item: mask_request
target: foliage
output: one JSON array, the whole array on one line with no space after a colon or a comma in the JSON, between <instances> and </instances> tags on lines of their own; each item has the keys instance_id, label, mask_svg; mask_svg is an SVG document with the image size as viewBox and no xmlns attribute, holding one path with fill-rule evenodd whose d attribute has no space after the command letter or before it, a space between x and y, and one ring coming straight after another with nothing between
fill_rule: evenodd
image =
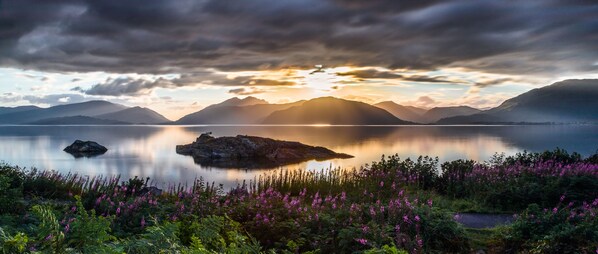
<instances>
[{"instance_id":1,"label":"foliage","mask_svg":"<svg viewBox=\"0 0 598 254\"><path fill-rule=\"evenodd\" d=\"M14 235L8 235L0 226L0 251L2 254L23 253L25 252L29 239L27 235L23 233L18 233Z\"/></svg>"},{"instance_id":2,"label":"foliage","mask_svg":"<svg viewBox=\"0 0 598 254\"><path fill-rule=\"evenodd\" d=\"M194 251L203 250L209 251L212 253L260 253L260 247L258 243L250 237L245 234L241 233L241 225L227 217L215 216L209 216L198 221L194 221L188 228L188 234L191 238L191 246L190 250Z\"/></svg>"},{"instance_id":3,"label":"foliage","mask_svg":"<svg viewBox=\"0 0 598 254\"><path fill-rule=\"evenodd\" d=\"M0 214L9 213L17 213L23 209L21 204L23 184L22 179L23 179L22 172L18 169L10 167L6 165L0 165Z\"/></svg>"},{"instance_id":4,"label":"foliage","mask_svg":"<svg viewBox=\"0 0 598 254\"><path fill-rule=\"evenodd\" d=\"M420 157L415 160L389 156L359 169L283 170L266 173L227 192L220 186L199 179L191 186L172 185L160 190L140 177L121 182L119 177L81 177L75 174L64 175L51 171L40 171L0 165L0 253L36 252L57 253L258 253L263 250L279 253L423 253L467 253L485 244L500 252L537 252L546 253L589 252L596 249L596 206L598 194L598 154L586 158L558 149L541 153L522 153L512 156L497 155L490 161L481 163L468 160L458 160L438 165L438 158ZM512 226L507 226L490 241L490 234L485 235L483 241L466 230L451 217L455 211L511 211L519 213L527 207ZM543 211L537 207L552 207Z\"/></svg>"},{"instance_id":5,"label":"foliage","mask_svg":"<svg viewBox=\"0 0 598 254\"><path fill-rule=\"evenodd\" d=\"M375 248L364 251L364 254L406 254L409 252L405 252L407 251L397 249L396 246L383 245L382 248Z\"/></svg>"},{"instance_id":6,"label":"foliage","mask_svg":"<svg viewBox=\"0 0 598 254\"><path fill-rule=\"evenodd\" d=\"M584 203L579 207L575 207L572 202L567 205L562 205L549 209L542 209L536 204L530 205L522 214L518 215L517 219L511 227L505 229L505 232L500 236L500 245L501 251L512 253L524 252L535 253L592 253L598 249L598 219L595 214L598 213L598 197L593 203Z\"/></svg>"},{"instance_id":7,"label":"foliage","mask_svg":"<svg viewBox=\"0 0 598 254\"><path fill-rule=\"evenodd\" d=\"M76 205L71 210L74 214L69 218L67 217L64 228L67 244L71 247L81 252L88 253L92 250L96 250L102 247L107 242L116 239L110 235L111 228L110 227L110 221L111 217L102 217L96 216L95 210L91 210L90 212L86 211L82 204L79 196L76 196Z\"/></svg>"},{"instance_id":8,"label":"foliage","mask_svg":"<svg viewBox=\"0 0 598 254\"><path fill-rule=\"evenodd\" d=\"M150 253L178 253L182 247L179 239L177 235L178 229L178 223L166 223L162 225L155 224L155 226L148 227L146 231L138 237L127 242L124 249L126 253L134 254L139 253L139 254Z\"/></svg>"},{"instance_id":9,"label":"foliage","mask_svg":"<svg viewBox=\"0 0 598 254\"><path fill-rule=\"evenodd\" d=\"M32 209L33 214L34 214L40 222L36 229L37 235L36 239L37 245L39 250L43 250L52 252L57 253L65 252L64 237L65 239L64 233L60 229L60 225L52 209L48 207L36 205Z\"/></svg>"},{"instance_id":10,"label":"foliage","mask_svg":"<svg viewBox=\"0 0 598 254\"><path fill-rule=\"evenodd\" d=\"M570 155L562 150L557 150L534 154L524 153L509 157L503 157L499 156L487 164L459 160L442 164L442 174L437 186L438 192L453 198L468 198L500 211L515 211L523 209L529 204L536 203L542 206L554 206L560 195L566 193L571 200L586 201L591 201L598 196L598 165L583 160L575 153Z\"/></svg>"}]
</instances>

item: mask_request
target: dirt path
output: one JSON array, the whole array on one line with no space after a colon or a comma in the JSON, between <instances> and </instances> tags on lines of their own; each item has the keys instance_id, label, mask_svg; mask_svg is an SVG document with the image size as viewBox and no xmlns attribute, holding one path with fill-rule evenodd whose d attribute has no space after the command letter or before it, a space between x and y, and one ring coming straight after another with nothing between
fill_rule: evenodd
<instances>
[{"instance_id":1,"label":"dirt path","mask_svg":"<svg viewBox=\"0 0 598 254\"><path fill-rule=\"evenodd\" d=\"M473 228L491 228L499 225L503 225L512 223L514 219L512 215L504 214L490 214L468 213L460 213L455 215L455 220L462 224L466 227Z\"/></svg>"}]
</instances>

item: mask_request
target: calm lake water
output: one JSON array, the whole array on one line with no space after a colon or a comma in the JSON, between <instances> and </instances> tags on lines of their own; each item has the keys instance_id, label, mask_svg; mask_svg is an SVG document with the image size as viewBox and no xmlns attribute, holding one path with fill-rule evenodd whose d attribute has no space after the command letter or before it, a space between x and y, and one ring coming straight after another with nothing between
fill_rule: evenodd
<instances>
[{"instance_id":1,"label":"calm lake water","mask_svg":"<svg viewBox=\"0 0 598 254\"><path fill-rule=\"evenodd\" d=\"M242 134L269 137L277 139L297 141L311 145L323 146L339 152L355 155L353 159L338 159L318 162L312 161L285 166L290 169L303 168L314 170L331 167L357 167L379 159L382 154L398 154L402 157L416 157L420 155L438 156L441 161L460 159L486 160L496 153L514 154L523 150L541 151L558 147L588 155L598 150L598 126L373 126L166 126L0 126L0 160L13 165L77 173L83 175L121 175L122 180L135 176L150 177L158 184L185 182L189 183L200 177L229 187L244 179L251 179L261 173L272 169L226 169L210 167L195 164L192 158L176 154L175 145L190 143L203 132L213 132L213 136L228 136ZM91 158L75 158L62 150L76 139L94 140L110 149L106 154Z\"/></svg>"}]
</instances>

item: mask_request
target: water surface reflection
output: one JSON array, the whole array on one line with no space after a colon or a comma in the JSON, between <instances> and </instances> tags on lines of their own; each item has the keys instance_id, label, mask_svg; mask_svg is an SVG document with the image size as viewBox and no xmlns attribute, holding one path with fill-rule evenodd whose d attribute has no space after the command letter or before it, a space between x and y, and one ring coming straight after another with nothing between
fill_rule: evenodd
<instances>
[{"instance_id":1,"label":"water surface reflection","mask_svg":"<svg viewBox=\"0 0 598 254\"><path fill-rule=\"evenodd\" d=\"M560 147L587 155L598 150L598 126L593 126L0 126L0 160L19 166L58 170L62 172L75 172L85 175L110 175L119 174L124 178L135 176L149 176L160 183L173 182L190 182L199 177L229 186L235 185L238 180L251 179L258 174L273 169L226 169L197 165L191 157L176 154L175 145L190 143L203 132L213 132L214 136L249 135L269 137L277 139L298 141L306 144L326 147L338 152L354 155L352 159L336 159L319 162L311 161L290 165L284 168L301 168L318 169L332 167L357 167L378 159L383 154L398 154L402 157L415 157L419 155L438 156L441 161L463 158L478 160L487 160L497 152L512 154L523 150L538 151ZM76 159L61 150L77 139L97 141L110 149L107 153L97 157Z\"/></svg>"}]
</instances>

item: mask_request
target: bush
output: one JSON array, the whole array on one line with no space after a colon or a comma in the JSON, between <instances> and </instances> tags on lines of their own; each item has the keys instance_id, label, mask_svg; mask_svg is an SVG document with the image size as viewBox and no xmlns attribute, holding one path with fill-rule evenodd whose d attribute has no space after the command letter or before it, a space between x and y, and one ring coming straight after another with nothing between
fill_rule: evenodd
<instances>
[{"instance_id":1,"label":"bush","mask_svg":"<svg viewBox=\"0 0 598 254\"><path fill-rule=\"evenodd\" d=\"M0 227L0 253L4 254L8 254L25 253L26 248L29 241L29 239L27 235L23 233L18 233L13 236L9 235Z\"/></svg>"},{"instance_id":2,"label":"bush","mask_svg":"<svg viewBox=\"0 0 598 254\"><path fill-rule=\"evenodd\" d=\"M0 165L0 214L11 213L19 213L23 211L23 205L21 204L23 189L23 181L24 175L20 169L7 166L8 165Z\"/></svg>"},{"instance_id":3,"label":"bush","mask_svg":"<svg viewBox=\"0 0 598 254\"><path fill-rule=\"evenodd\" d=\"M453 198L461 198L469 196L473 191L472 186L461 184L466 180L468 176L473 170L475 163L473 160L459 160L446 162L441 165L442 172L439 181L438 179L437 189L439 193L443 194L448 195Z\"/></svg>"},{"instance_id":4,"label":"bush","mask_svg":"<svg viewBox=\"0 0 598 254\"><path fill-rule=\"evenodd\" d=\"M217 216L209 216L198 221L194 221L187 227L182 227L182 229L186 229L180 234L191 238L191 250L204 250L216 253L260 253L260 247L258 243L248 235L241 233L241 225L237 222L233 221L227 217Z\"/></svg>"},{"instance_id":5,"label":"bush","mask_svg":"<svg viewBox=\"0 0 598 254\"><path fill-rule=\"evenodd\" d=\"M84 253L89 253L93 250L97 250L104 246L105 243L112 240L116 240L116 238L110 235L111 217L100 217L96 216L95 210L86 211L82 204L79 196L76 196L76 206L73 206L72 210L73 214L72 217L66 219L64 230L68 246Z\"/></svg>"},{"instance_id":6,"label":"bush","mask_svg":"<svg viewBox=\"0 0 598 254\"><path fill-rule=\"evenodd\" d=\"M134 254L157 253L180 253L182 246L177 235L179 225L176 223L166 223L160 226L156 221L155 226L148 227L145 233L124 243L124 249L126 253Z\"/></svg>"},{"instance_id":7,"label":"bush","mask_svg":"<svg viewBox=\"0 0 598 254\"><path fill-rule=\"evenodd\" d=\"M37 249L43 251L47 251L53 253L61 253L65 252L66 247L64 243L64 233L60 229L60 225L53 210L49 207L36 205L32 208L32 212L35 216L38 219L39 223L36 228L37 235L36 238L36 243Z\"/></svg>"},{"instance_id":8,"label":"bush","mask_svg":"<svg viewBox=\"0 0 598 254\"><path fill-rule=\"evenodd\" d=\"M573 207L572 203L566 206L561 206L548 209L540 209L539 205L532 204L521 214L518 217L511 227L506 228L499 240L499 248L501 252L510 253L528 252L533 253L594 253L598 248L598 219L595 214L598 213L598 198L592 204L585 203L579 207Z\"/></svg>"}]
</instances>

